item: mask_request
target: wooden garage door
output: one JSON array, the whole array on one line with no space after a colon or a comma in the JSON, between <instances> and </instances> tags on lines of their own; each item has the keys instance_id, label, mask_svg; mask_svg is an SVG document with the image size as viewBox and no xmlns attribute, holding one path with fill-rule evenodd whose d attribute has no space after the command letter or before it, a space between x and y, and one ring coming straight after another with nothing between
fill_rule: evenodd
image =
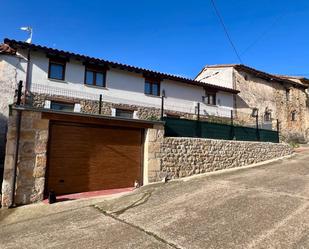
<instances>
[{"instance_id":1,"label":"wooden garage door","mask_svg":"<svg viewBox=\"0 0 309 249\"><path fill-rule=\"evenodd\" d=\"M141 181L142 135L142 130L140 129L95 126L79 124L61 123L51 123L48 162L47 191L54 190L57 195L64 194L115 188L133 187L135 180Z\"/></svg>"}]
</instances>

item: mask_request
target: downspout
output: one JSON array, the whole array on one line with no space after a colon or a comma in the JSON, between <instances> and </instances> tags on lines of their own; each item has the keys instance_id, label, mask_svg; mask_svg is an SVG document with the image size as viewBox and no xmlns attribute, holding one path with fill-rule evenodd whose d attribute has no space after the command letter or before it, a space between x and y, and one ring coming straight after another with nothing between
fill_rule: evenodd
<instances>
[{"instance_id":1,"label":"downspout","mask_svg":"<svg viewBox=\"0 0 309 249\"><path fill-rule=\"evenodd\" d=\"M9 208L15 207L15 196L17 172L17 168L19 152L20 137L21 123L22 116L22 112L21 110L17 110L16 130L16 143L14 157L14 158L13 179L11 197L11 201L12 200L10 205ZM22 91L22 81L20 81L18 85L18 92L16 104L17 107L20 107L21 103Z\"/></svg>"},{"instance_id":2,"label":"downspout","mask_svg":"<svg viewBox=\"0 0 309 249\"><path fill-rule=\"evenodd\" d=\"M13 181L11 199L12 201L10 207L11 208L15 206L15 200L16 180L17 176L16 171L17 173L17 168L19 152L20 134L21 124L22 112L21 110L17 110L17 115L16 128L17 126L16 135L16 144L14 158L13 178Z\"/></svg>"},{"instance_id":3,"label":"downspout","mask_svg":"<svg viewBox=\"0 0 309 249\"><path fill-rule=\"evenodd\" d=\"M29 46L27 54L27 60L26 77L25 88L23 102L24 106L26 103L27 95L29 91L30 87L30 71L31 61L30 52L31 50Z\"/></svg>"}]
</instances>

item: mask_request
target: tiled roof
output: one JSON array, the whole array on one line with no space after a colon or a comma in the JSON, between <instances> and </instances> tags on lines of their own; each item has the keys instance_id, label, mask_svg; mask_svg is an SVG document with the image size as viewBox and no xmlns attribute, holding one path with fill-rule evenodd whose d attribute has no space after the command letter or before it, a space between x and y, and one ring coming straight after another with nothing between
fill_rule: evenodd
<instances>
[{"instance_id":1,"label":"tiled roof","mask_svg":"<svg viewBox=\"0 0 309 249\"><path fill-rule=\"evenodd\" d=\"M308 87L304 85L291 80L289 77L285 77L278 75L271 74L258 70L242 64L221 64L217 65L208 65L204 68L221 68L232 67L236 69L237 70L241 70L252 74L260 78L272 81L274 80L281 83L287 83L291 84L295 86L299 86L305 88L307 88Z\"/></svg>"},{"instance_id":2,"label":"tiled roof","mask_svg":"<svg viewBox=\"0 0 309 249\"><path fill-rule=\"evenodd\" d=\"M206 88L211 89L227 92L235 94L240 93L237 90L206 83L187 78L165 73L155 71L133 66L105 60L98 58L91 57L84 55L70 52L51 48L39 45L31 44L24 42L9 39L5 38L4 43L9 45L16 49L21 48L25 49L29 48L33 50L39 50L44 52L61 56L76 58L83 61L104 64L110 67L116 68L122 70L133 72L140 73L148 77L156 77L162 79L167 79L176 81L192 85L201 86Z\"/></svg>"},{"instance_id":3,"label":"tiled roof","mask_svg":"<svg viewBox=\"0 0 309 249\"><path fill-rule=\"evenodd\" d=\"M305 84L309 85L309 79L303 76L297 76L281 75L276 75L279 77L285 79L297 80L302 83Z\"/></svg>"},{"instance_id":4,"label":"tiled roof","mask_svg":"<svg viewBox=\"0 0 309 249\"><path fill-rule=\"evenodd\" d=\"M13 55L16 54L16 50L12 48L7 44L3 43L4 44L0 44L0 54L9 54Z\"/></svg>"}]
</instances>

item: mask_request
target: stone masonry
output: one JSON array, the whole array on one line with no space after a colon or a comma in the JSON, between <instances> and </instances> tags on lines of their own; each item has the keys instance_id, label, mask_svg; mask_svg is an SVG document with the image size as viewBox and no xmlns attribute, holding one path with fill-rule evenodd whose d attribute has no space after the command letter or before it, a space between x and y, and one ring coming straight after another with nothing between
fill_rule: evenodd
<instances>
[{"instance_id":1,"label":"stone masonry","mask_svg":"<svg viewBox=\"0 0 309 249\"><path fill-rule=\"evenodd\" d=\"M36 202L43 199L44 186L45 182L46 155L47 149L49 120L41 119L41 113L39 112L23 111L22 113L20 138L19 153L17 164L15 196L15 203L19 205ZM7 136L7 141L5 163L4 173L2 187L2 206L7 207L11 205L11 198L13 186L13 177L14 161L16 145L16 127L17 111L13 109L13 112L9 119L9 126Z\"/></svg>"},{"instance_id":2,"label":"stone masonry","mask_svg":"<svg viewBox=\"0 0 309 249\"><path fill-rule=\"evenodd\" d=\"M49 132L49 120L40 118L42 115L40 111L22 111L19 151L17 166L15 190L15 204L20 205L32 203L43 200L47 157L47 148ZM155 124L153 128L145 130L144 157L144 184L156 181L160 178L160 148L162 144L164 133L164 126L161 124ZM2 186L2 207L9 207L12 203L12 196L14 176L15 156L17 133L16 127L17 123L17 110L13 110L9 118L7 137L5 165L4 170L4 174Z\"/></svg>"},{"instance_id":3,"label":"stone masonry","mask_svg":"<svg viewBox=\"0 0 309 249\"><path fill-rule=\"evenodd\" d=\"M161 147L161 175L166 175L170 178L177 178L189 176L196 174L243 166L252 164L292 154L293 150L289 145L285 144L258 142L235 141L219 140L196 138L181 138L165 137Z\"/></svg>"},{"instance_id":4,"label":"stone masonry","mask_svg":"<svg viewBox=\"0 0 309 249\"><path fill-rule=\"evenodd\" d=\"M159 181L162 177L161 172L161 166L160 168L161 162L160 160L161 156L160 149L162 145L164 138L164 126L162 125L154 125L156 126L152 129L147 129L145 136L144 159L144 184L149 184L147 183Z\"/></svg>"},{"instance_id":5,"label":"stone masonry","mask_svg":"<svg viewBox=\"0 0 309 249\"><path fill-rule=\"evenodd\" d=\"M51 95L43 94L33 93L28 104L34 107L39 108L43 108L44 106L45 100L65 101L67 102L80 104L81 108L81 113L95 114L99 114L99 101L93 100L89 100L76 98L68 97L57 95ZM161 111L159 108L138 106L136 105L132 105L117 103L106 102L103 100L101 108L101 114L103 115L112 116L112 108L126 109L136 111L137 117L138 119L147 120L159 120L161 115ZM196 119L196 115L194 114L169 110L165 110L165 114L175 115L183 118L192 119ZM201 115L201 118L210 118L212 117Z\"/></svg>"},{"instance_id":6,"label":"stone masonry","mask_svg":"<svg viewBox=\"0 0 309 249\"><path fill-rule=\"evenodd\" d=\"M242 166L291 154L292 150L288 145L271 143L217 140L193 138L180 138L164 137L164 126L161 124L154 124L153 128L145 129L143 173L144 171L144 184L159 181L166 177L171 178L177 178L207 172L228 168ZM15 204L19 205L32 203L43 200L47 157L47 147L49 131L49 120L43 119L40 111L23 110L22 113L20 137L19 152L17 164L15 195ZM8 127L4 174L4 178L2 186L2 206L7 207L11 205L12 201L13 182L15 161L16 138L17 110L13 109L9 119Z\"/></svg>"},{"instance_id":7,"label":"stone masonry","mask_svg":"<svg viewBox=\"0 0 309 249\"><path fill-rule=\"evenodd\" d=\"M280 136L283 141L294 141L303 143L309 140L308 115L307 111L308 109L307 102L308 97L304 88L297 86L288 85L287 82L285 85L275 81L271 81L262 79L245 72L234 70L234 80L235 88L241 92L236 97L235 103L237 111L238 111L236 117L244 123L254 123L254 118L250 117L250 115L252 108L259 108L260 120L263 120L265 112L270 112L273 121L273 127L277 126L275 120L279 119L280 129ZM292 112L296 112L296 119L292 121ZM287 89L289 93L287 98Z\"/></svg>"}]
</instances>

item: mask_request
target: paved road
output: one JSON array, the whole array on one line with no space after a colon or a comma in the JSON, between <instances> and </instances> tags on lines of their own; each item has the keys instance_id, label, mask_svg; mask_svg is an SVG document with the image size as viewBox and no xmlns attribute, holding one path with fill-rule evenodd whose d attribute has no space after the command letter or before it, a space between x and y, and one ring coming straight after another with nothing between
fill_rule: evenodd
<instances>
[{"instance_id":1,"label":"paved road","mask_svg":"<svg viewBox=\"0 0 309 249\"><path fill-rule=\"evenodd\" d=\"M0 212L0 248L135 248L233 248L287 248L302 249L309 248L309 152L307 151L290 158L266 165L237 171L199 177L184 181L177 181L144 187L130 194L116 199L108 200L97 199L59 203L48 206L43 204L22 207Z\"/></svg>"}]
</instances>

